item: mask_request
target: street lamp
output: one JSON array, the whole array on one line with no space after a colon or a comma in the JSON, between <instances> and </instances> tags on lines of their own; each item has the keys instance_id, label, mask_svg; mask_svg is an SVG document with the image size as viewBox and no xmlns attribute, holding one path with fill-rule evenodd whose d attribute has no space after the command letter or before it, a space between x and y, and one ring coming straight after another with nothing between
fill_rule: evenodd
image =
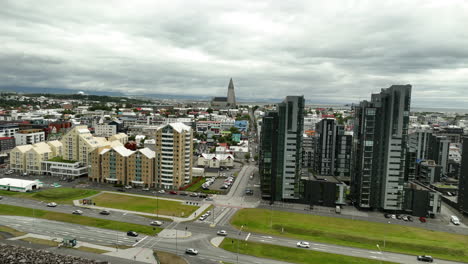
<instances>
[{"instance_id":1,"label":"street lamp","mask_svg":"<svg viewBox=\"0 0 468 264\"><path fill-rule=\"evenodd\" d=\"M382 251L378 243L377 245L376 245L379 250L381 255L380 259L380 263L382 263L382 258L383 254L382 256Z\"/></svg>"},{"instance_id":2,"label":"street lamp","mask_svg":"<svg viewBox=\"0 0 468 264\"><path fill-rule=\"evenodd\" d=\"M242 225L238 234L237 249L237 254L236 256L237 264L239 263L239 257L238 259L239 253L239 243L242 230L244 226L245 225Z\"/></svg>"}]
</instances>

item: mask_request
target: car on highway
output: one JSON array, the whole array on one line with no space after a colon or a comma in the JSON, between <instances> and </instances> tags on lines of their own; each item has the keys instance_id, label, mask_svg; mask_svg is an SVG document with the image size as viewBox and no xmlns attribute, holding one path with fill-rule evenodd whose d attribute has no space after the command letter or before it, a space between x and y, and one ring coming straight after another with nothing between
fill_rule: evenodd
<instances>
[{"instance_id":1,"label":"car on highway","mask_svg":"<svg viewBox=\"0 0 468 264\"><path fill-rule=\"evenodd\" d=\"M297 247L304 248L310 248L310 243L305 241L300 241L296 243Z\"/></svg>"},{"instance_id":2,"label":"car on highway","mask_svg":"<svg viewBox=\"0 0 468 264\"><path fill-rule=\"evenodd\" d=\"M103 210L99 213L102 215L110 215L110 211L108 210Z\"/></svg>"},{"instance_id":3,"label":"car on highway","mask_svg":"<svg viewBox=\"0 0 468 264\"><path fill-rule=\"evenodd\" d=\"M200 219L198 220L203 221L207 218L208 218L208 216L210 215L204 214L198 218Z\"/></svg>"},{"instance_id":4,"label":"car on highway","mask_svg":"<svg viewBox=\"0 0 468 264\"><path fill-rule=\"evenodd\" d=\"M127 234L127 236L137 237L139 234L137 232L133 231L128 231Z\"/></svg>"},{"instance_id":5,"label":"car on highway","mask_svg":"<svg viewBox=\"0 0 468 264\"><path fill-rule=\"evenodd\" d=\"M57 203L53 202L48 203L46 204L48 208L49 207L56 207L57 205Z\"/></svg>"},{"instance_id":6,"label":"car on highway","mask_svg":"<svg viewBox=\"0 0 468 264\"><path fill-rule=\"evenodd\" d=\"M176 191L172 190L169 192L169 194L176 195L178 194Z\"/></svg>"},{"instance_id":7,"label":"car on highway","mask_svg":"<svg viewBox=\"0 0 468 264\"><path fill-rule=\"evenodd\" d=\"M198 250L191 248L187 248L185 251L186 254L193 255L198 255Z\"/></svg>"},{"instance_id":8,"label":"car on highway","mask_svg":"<svg viewBox=\"0 0 468 264\"><path fill-rule=\"evenodd\" d=\"M127 185L123 188L128 189L132 189L132 186L128 185Z\"/></svg>"},{"instance_id":9,"label":"car on highway","mask_svg":"<svg viewBox=\"0 0 468 264\"><path fill-rule=\"evenodd\" d=\"M186 192L180 192L179 195L184 196L188 196L188 193Z\"/></svg>"},{"instance_id":10,"label":"car on highway","mask_svg":"<svg viewBox=\"0 0 468 264\"><path fill-rule=\"evenodd\" d=\"M155 226L160 226L164 223L161 221L154 220L156 221L152 221L151 220L150 225Z\"/></svg>"},{"instance_id":11,"label":"car on highway","mask_svg":"<svg viewBox=\"0 0 468 264\"><path fill-rule=\"evenodd\" d=\"M146 187L147 188L142 188L142 191L150 191L150 188Z\"/></svg>"},{"instance_id":12,"label":"car on highway","mask_svg":"<svg viewBox=\"0 0 468 264\"><path fill-rule=\"evenodd\" d=\"M420 255L422 256L417 256L417 260L419 261L428 262L433 262L433 258L432 256L424 255Z\"/></svg>"},{"instance_id":13,"label":"car on highway","mask_svg":"<svg viewBox=\"0 0 468 264\"><path fill-rule=\"evenodd\" d=\"M249 189L246 189L245 192L246 195L253 195L253 190Z\"/></svg>"},{"instance_id":14,"label":"car on highway","mask_svg":"<svg viewBox=\"0 0 468 264\"><path fill-rule=\"evenodd\" d=\"M420 222L424 223L428 222L427 221L425 217L419 217Z\"/></svg>"},{"instance_id":15,"label":"car on highway","mask_svg":"<svg viewBox=\"0 0 468 264\"><path fill-rule=\"evenodd\" d=\"M227 232L224 230L219 230L218 232L217 230L217 235L222 236L227 236Z\"/></svg>"},{"instance_id":16,"label":"car on highway","mask_svg":"<svg viewBox=\"0 0 468 264\"><path fill-rule=\"evenodd\" d=\"M72 214L81 215L83 214L83 211L79 210L74 210L72 213Z\"/></svg>"}]
</instances>

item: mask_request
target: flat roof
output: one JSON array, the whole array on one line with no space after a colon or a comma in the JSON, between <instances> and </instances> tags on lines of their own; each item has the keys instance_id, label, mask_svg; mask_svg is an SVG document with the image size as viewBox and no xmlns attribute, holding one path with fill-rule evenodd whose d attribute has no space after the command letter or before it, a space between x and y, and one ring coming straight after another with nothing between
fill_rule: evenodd
<instances>
[{"instance_id":1,"label":"flat roof","mask_svg":"<svg viewBox=\"0 0 468 264\"><path fill-rule=\"evenodd\" d=\"M32 184L38 184L38 182L34 181L26 180L11 178L1 178L0 181L0 185L4 185L5 186L9 185L13 187L23 187L23 188Z\"/></svg>"}]
</instances>

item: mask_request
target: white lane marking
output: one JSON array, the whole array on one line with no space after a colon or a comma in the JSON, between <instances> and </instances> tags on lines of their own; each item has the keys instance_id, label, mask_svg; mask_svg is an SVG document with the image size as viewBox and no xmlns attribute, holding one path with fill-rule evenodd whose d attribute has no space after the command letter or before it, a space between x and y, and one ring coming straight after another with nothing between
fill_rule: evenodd
<instances>
[{"instance_id":1,"label":"white lane marking","mask_svg":"<svg viewBox=\"0 0 468 264\"><path fill-rule=\"evenodd\" d=\"M252 233L248 233L247 238L246 236L245 240L246 242L249 238L251 234Z\"/></svg>"},{"instance_id":2,"label":"white lane marking","mask_svg":"<svg viewBox=\"0 0 468 264\"><path fill-rule=\"evenodd\" d=\"M143 241L147 238L149 237L147 236L145 236L145 237L134 244L132 246L134 247L138 244Z\"/></svg>"}]
</instances>

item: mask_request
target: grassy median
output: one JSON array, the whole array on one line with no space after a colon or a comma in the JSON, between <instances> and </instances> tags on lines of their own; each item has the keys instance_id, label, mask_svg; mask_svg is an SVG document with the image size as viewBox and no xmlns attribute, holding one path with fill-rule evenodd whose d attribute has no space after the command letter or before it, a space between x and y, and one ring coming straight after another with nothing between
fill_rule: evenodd
<instances>
[{"instance_id":1,"label":"grassy median","mask_svg":"<svg viewBox=\"0 0 468 264\"><path fill-rule=\"evenodd\" d=\"M244 224L244 230L248 231L294 238L301 240L306 240L374 250L377 243L385 251L416 255L428 254L436 258L468 262L468 236L428 230L421 228L412 227L394 224L388 224L313 215L261 209L242 209L231 219L231 223L238 228Z\"/></svg>"},{"instance_id":2,"label":"grassy median","mask_svg":"<svg viewBox=\"0 0 468 264\"><path fill-rule=\"evenodd\" d=\"M130 230L136 231L136 232L149 235L154 235L160 232L162 229L157 227L147 226L136 224L121 222L110 220L77 215L62 213L48 211L15 206L1 204L0 209L0 215L14 215L19 216L34 217L43 219L59 221L64 222L95 227L114 230L126 232Z\"/></svg>"},{"instance_id":3,"label":"grassy median","mask_svg":"<svg viewBox=\"0 0 468 264\"><path fill-rule=\"evenodd\" d=\"M184 205L182 201L173 201L161 199L145 198L146 197L109 193L102 193L92 198L92 199L96 206L120 209L148 213L156 214L157 211L159 215L166 216L187 217L199 208L198 206Z\"/></svg>"},{"instance_id":4,"label":"grassy median","mask_svg":"<svg viewBox=\"0 0 468 264\"><path fill-rule=\"evenodd\" d=\"M232 252L263 258L266 258L300 264L314 264L318 263L323 264L329 264L342 263L353 264L355 263L364 264L393 263L395 262L389 262L369 259L322 252L315 251L304 249L287 247L269 244L253 242L228 238L225 238L219 247Z\"/></svg>"},{"instance_id":5,"label":"grassy median","mask_svg":"<svg viewBox=\"0 0 468 264\"><path fill-rule=\"evenodd\" d=\"M71 188L60 187L58 188L41 190L33 192L25 192L27 193L20 192L16 192L0 190L0 195L11 196L21 198L40 200L42 201L49 202L64 203L71 204L73 200L82 199L99 193L99 191L87 189Z\"/></svg>"}]
</instances>

